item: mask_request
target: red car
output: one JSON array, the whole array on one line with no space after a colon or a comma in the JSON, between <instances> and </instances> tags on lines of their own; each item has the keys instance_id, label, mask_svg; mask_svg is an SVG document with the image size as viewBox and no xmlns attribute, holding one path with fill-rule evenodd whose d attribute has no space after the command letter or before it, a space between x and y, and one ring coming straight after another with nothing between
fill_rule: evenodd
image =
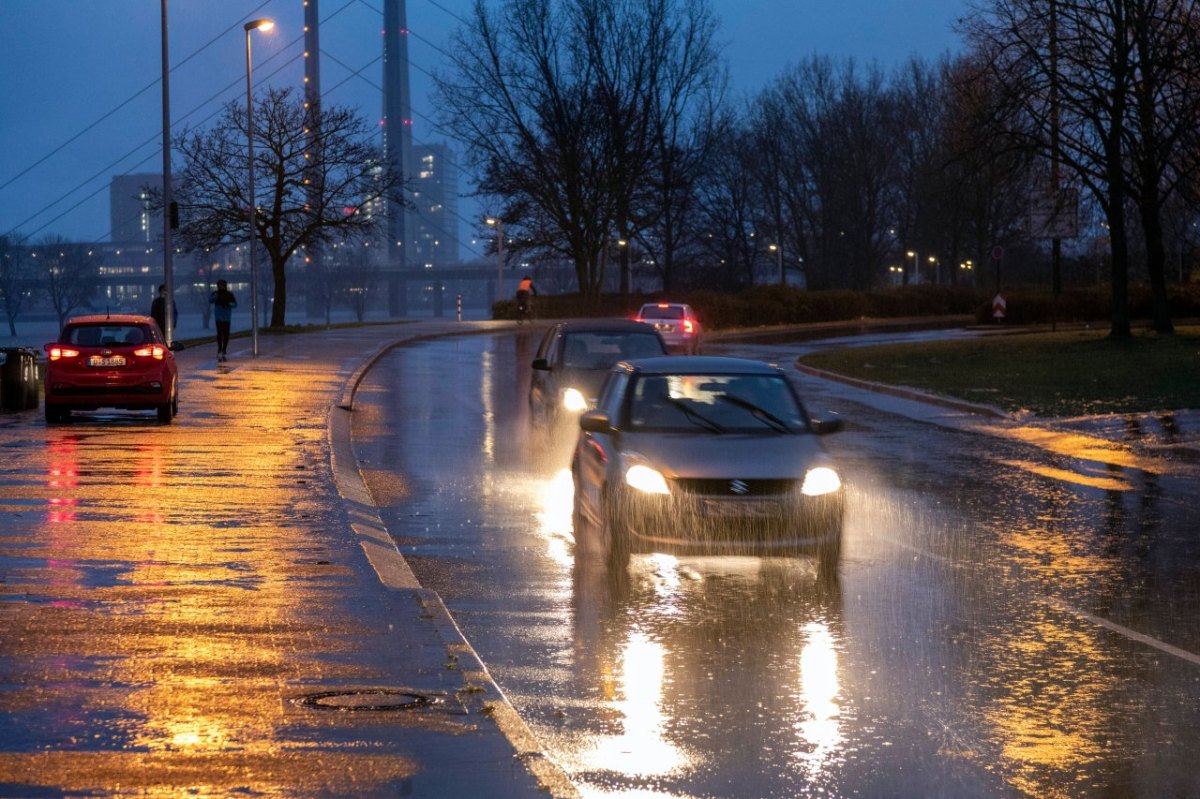
<instances>
[{"instance_id":1,"label":"red car","mask_svg":"<svg viewBox=\"0 0 1200 799\"><path fill-rule=\"evenodd\" d=\"M112 314L75 317L67 321L57 341L44 345L48 356L44 390L45 416L47 423L66 421L72 411L111 408L131 410L155 410L160 421L169 423L178 410L178 371L174 355L155 322L149 316Z\"/></svg>"}]
</instances>

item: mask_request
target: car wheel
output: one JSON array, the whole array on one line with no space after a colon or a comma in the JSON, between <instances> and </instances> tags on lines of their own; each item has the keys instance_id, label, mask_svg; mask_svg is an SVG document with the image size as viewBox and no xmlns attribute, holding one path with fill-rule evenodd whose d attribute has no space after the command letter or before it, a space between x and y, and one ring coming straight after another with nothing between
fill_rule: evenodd
<instances>
[{"instance_id":1,"label":"car wheel","mask_svg":"<svg viewBox=\"0 0 1200 799\"><path fill-rule=\"evenodd\" d=\"M612 499L610 495L606 493L604 501L603 514L603 522L600 539L603 555L610 570L625 570L628 566L630 555L630 544L628 528L616 503Z\"/></svg>"},{"instance_id":2,"label":"car wheel","mask_svg":"<svg viewBox=\"0 0 1200 799\"><path fill-rule=\"evenodd\" d=\"M817 554L818 560L818 571L820 576L829 579L836 579L841 558L842 537L840 532L833 540L821 544Z\"/></svg>"}]
</instances>

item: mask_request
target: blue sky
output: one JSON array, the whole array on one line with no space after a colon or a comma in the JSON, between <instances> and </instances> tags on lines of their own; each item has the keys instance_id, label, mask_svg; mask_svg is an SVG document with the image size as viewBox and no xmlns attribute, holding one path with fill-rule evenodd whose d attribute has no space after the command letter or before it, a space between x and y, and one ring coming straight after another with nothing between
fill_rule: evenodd
<instances>
[{"instance_id":1,"label":"blue sky","mask_svg":"<svg viewBox=\"0 0 1200 799\"><path fill-rule=\"evenodd\" d=\"M108 240L108 184L114 174L161 171L161 89L154 82L161 74L160 3L149 0L0 0L0 236L14 229L38 239L52 233L87 242ZM711 0L735 92L751 95L795 61L816 53L893 65L918 53L931 59L959 47L952 25L967 10L963 0ZM271 16L279 24L270 34L255 34L253 49L255 81L279 69L271 83L299 85L302 0L169 0L172 126L176 131L185 125L203 125L227 100L244 97L244 20ZM382 0L321 0L322 87L326 102L357 107L371 120L380 117L382 76L380 36ZM442 49L471 6L471 0L407 0L415 139L426 143L446 140L433 127L435 116L428 73L442 68ZM461 203L462 216L471 217L479 212L471 200ZM473 227L464 221L462 238L469 243Z\"/></svg>"}]
</instances>

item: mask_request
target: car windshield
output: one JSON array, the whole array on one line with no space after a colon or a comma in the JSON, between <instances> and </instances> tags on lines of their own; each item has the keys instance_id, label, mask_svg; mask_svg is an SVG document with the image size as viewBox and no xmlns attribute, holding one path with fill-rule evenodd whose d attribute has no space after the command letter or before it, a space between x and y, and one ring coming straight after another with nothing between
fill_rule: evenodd
<instances>
[{"instance_id":1,"label":"car windshield","mask_svg":"<svg viewBox=\"0 0 1200 799\"><path fill-rule=\"evenodd\" d=\"M105 324L101 325L81 325L67 328L64 332L64 343L80 346L112 346L139 345L151 340L148 331L139 325L117 324Z\"/></svg>"},{"instance_id":2,"label":"car windshield","mask_svg":"<svg viewBox=\"0 0 1200 799\"><path fill-rule=\"evenodd\" d=\"M628 426L633 429L677 432L703 430L710 432L801 432L806 429L803 411L784 377L768 375L644 375L632 384Z\"/></svg>"},{"instance_id":3,"label":"car windshield","mask_svg":"<svg viewBox=\"0 0 1200 799\"><path fill-rule=\"evenodd\" d=\"M664 355L664 349L658 337L652 332L578 332L569 334L564 338L563 365L568 368L581 369L607 369L620 360Z\"/></svg>"},{"instance_id":4,"label":"car windshield","mask_svg":"<svg viewBox=\"0 0 1200 799\"><path fill-rule=\"evenodd\" d=\"M647 305L642 308L640 315L642 319L680 319L684 317L684 310L682 306L674 305L663 307L655 305Z\"/></svg>"}]
</instances>

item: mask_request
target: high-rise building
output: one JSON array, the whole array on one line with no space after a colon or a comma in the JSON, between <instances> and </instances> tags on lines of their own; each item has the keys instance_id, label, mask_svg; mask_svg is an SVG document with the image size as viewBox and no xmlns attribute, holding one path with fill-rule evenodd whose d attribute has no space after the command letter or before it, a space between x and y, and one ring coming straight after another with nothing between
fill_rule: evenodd
<instances>
[{"instance_id":1,"label":"high-rise building","mask_svg":"<svg viewBox=\"0 0 1200 799\"><path fill-rule=\"evenodd\" d=\"M140 173L114 176L110 184L110 242L122 244L161 242L163 232L163 216L161 211L151 211L152 192L161 192L163 182L161 173Z\"/></svg>"},{"instance_id":2,"label":"high-rise building","mask_svg":"<svg viewBox=\"0 0 1200 799\"><path fill-rule=\"evenodd\" d=\"M415 207L407 212L410 249L407 261L410 268L426 268L458 262L460 241L458 223L458 169L453 152L447 144L416 144L412 146L414 172L410 177L411 199Z\"/></svg>"}]
</instances>

